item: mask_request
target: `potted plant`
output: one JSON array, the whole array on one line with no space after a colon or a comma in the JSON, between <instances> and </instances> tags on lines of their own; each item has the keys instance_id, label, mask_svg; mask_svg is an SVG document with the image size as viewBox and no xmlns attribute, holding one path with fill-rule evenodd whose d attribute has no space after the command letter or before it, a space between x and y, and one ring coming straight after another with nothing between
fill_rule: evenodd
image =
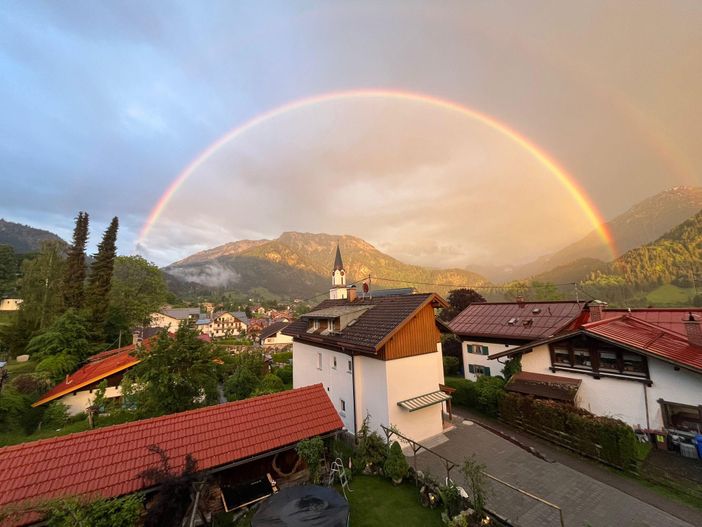
<instances>
[{"instance_id":1,"label":"potted plant","mask_svg":"<svg viewBox=\"0 0 702 527\"><path fill-rule=\"evenodd\" d=\"M391 446L386 460L384 466L384 472L392 480L395 485L399 485L410 469L399 444L396 440Z\"/></svg>"}]
</instances>

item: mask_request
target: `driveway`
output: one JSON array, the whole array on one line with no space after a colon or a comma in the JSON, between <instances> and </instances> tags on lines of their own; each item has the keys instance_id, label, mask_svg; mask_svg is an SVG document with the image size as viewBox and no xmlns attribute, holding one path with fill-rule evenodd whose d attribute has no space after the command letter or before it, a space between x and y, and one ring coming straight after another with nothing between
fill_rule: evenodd
<instances>
[{"instance_id":1,"label":"driveway","mask_svg":"<svg viewBox=\"0 0 702 527\"><path fill-rule=\"evenodd\" d=\"M692 527L692 525L617 489L594 479L560 463L543 461L512 443L476 424L459 424L455 429L445 433L448 441L431 448L437 453L457 463L474 454L480 462L487 466L487 472L498 478L561 507L567 527L625 527L634 526L661 527ZM489 509L509 520L513 525L526 527L559 526L558 512L503 485L490 481L490 492L487 505ZM440 480L445 477L445 469L440 459L425 451L417 455L417 468L429 472ZM464 482L457 467L451 471L451 477L461 486Z\"/></svg>"}]
</instances>

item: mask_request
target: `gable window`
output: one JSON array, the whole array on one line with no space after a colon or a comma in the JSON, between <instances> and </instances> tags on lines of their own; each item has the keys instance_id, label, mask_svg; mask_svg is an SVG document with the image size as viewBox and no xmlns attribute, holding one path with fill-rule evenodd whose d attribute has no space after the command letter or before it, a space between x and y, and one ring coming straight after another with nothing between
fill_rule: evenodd
<instances>
[{"instance_id":1,"label":"gable window","mask_svg":"<svg viewBox=\"0 0 702 527\"><path fill-rule=\"evenodd\" d=\"M479 377L482 376L490 377L490 368L486 366L479 365L473 364L469 364L468 367L469 373L473 373Z\"/></svg>"},{"instance_id":2,"label":"gable window","mask_svg":"<svg viewBox=\"0 0 702 527\"><path fill-rule=\"evenodd\" d=\"M600 374L609 374L640 377L648 378L648 371L646 357L635 353L608 347L598 342L578 340L563 344L550 345L552 368L554 372L558 369L575 369L593 373L596 377Z\"/></svg>"},{"instance_id":3,"label":"gable window","mask_svg":"<svg viewBox=\"0 0 702 527\"><path fill-rule=\"evenodd\" d=\"M317 369L321 370L322 368L322 353L318 353L317 356Z\"/></svg>"},{"instance_id":4,"label":"gable window","mask_svg":"<svg viewBox=\"0 0 702 527\"><path fill-rule=\"evenodd\" d=\"M352 371L352 360L348 360L348 368L347 370L350 374Z\"/></svg>"},{"instance_id":5,"label":"gable window","mask_svg":"<svg viewBox=\"0 0 702 527\"><path fill-rule=\"evenodd\" d=\"M346 402L342 399L340 399L340 413L345 414L346 410Z\"/></svg>"},{"instance_id":6,"label":"gable window","mask_svg":"<svg viewBox=\"0 0 702 527\"><path fill-rule=\"evenodd\" d=\"M332 367L333 369L337 369L337 359L335 355L332 359Z\"/></svg>"}]
</instances>

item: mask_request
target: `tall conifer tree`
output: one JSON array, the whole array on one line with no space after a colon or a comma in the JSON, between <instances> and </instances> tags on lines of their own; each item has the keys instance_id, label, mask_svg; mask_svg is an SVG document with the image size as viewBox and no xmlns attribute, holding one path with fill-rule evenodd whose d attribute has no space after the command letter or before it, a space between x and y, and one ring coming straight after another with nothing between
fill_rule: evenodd
<instances>
[{"instance_id":1,"label":"tall conifer tree","mask_svg":"<svg viewBox=\"0 0 702 527\"><path fill-rule=\"evenodd\" d=\"M85 282L87 271L85 250L88 237L88 227L89 219L87 213L80 211L77 216L73 236L73 243L67 252L66 269L63 286L63 295L65 307L70 308L82 308L85 298Z\"/></svg>"},{"instance_id":2,"label":"tall conifer tree","mask_svg":"<svg viewBox=\"0 0 702 527\"><path fill-rule=\"evenodd\" d=\"M104 234L103 238L98 247L98 251L91 266L86 295L86 304L90 309L94 325L101 337L107 316L109 304L109 296L116 253L116 243L118 227L118 218L114 217Z\"/></svg>"}]
</instances>

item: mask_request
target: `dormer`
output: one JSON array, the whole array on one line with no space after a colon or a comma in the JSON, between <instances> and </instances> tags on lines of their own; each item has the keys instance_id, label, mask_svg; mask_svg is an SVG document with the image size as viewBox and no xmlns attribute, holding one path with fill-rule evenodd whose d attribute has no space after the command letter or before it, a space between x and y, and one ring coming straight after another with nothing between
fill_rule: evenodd
<instances>
[{"instance_id":1,"label":"dormer","mask_svg":"<svg viewBox=\"0 0 702 527\"><path fill-rule=\"evenodd\" d=\"M313 333L323 335L332 335L340 333L347 327L352 325L361 316L374 306L370 305L355 306L349 305L347 306L339 306L327 308L305 314L301 318L307 321L307 333Z\"/></svg>"}]
</instances>

